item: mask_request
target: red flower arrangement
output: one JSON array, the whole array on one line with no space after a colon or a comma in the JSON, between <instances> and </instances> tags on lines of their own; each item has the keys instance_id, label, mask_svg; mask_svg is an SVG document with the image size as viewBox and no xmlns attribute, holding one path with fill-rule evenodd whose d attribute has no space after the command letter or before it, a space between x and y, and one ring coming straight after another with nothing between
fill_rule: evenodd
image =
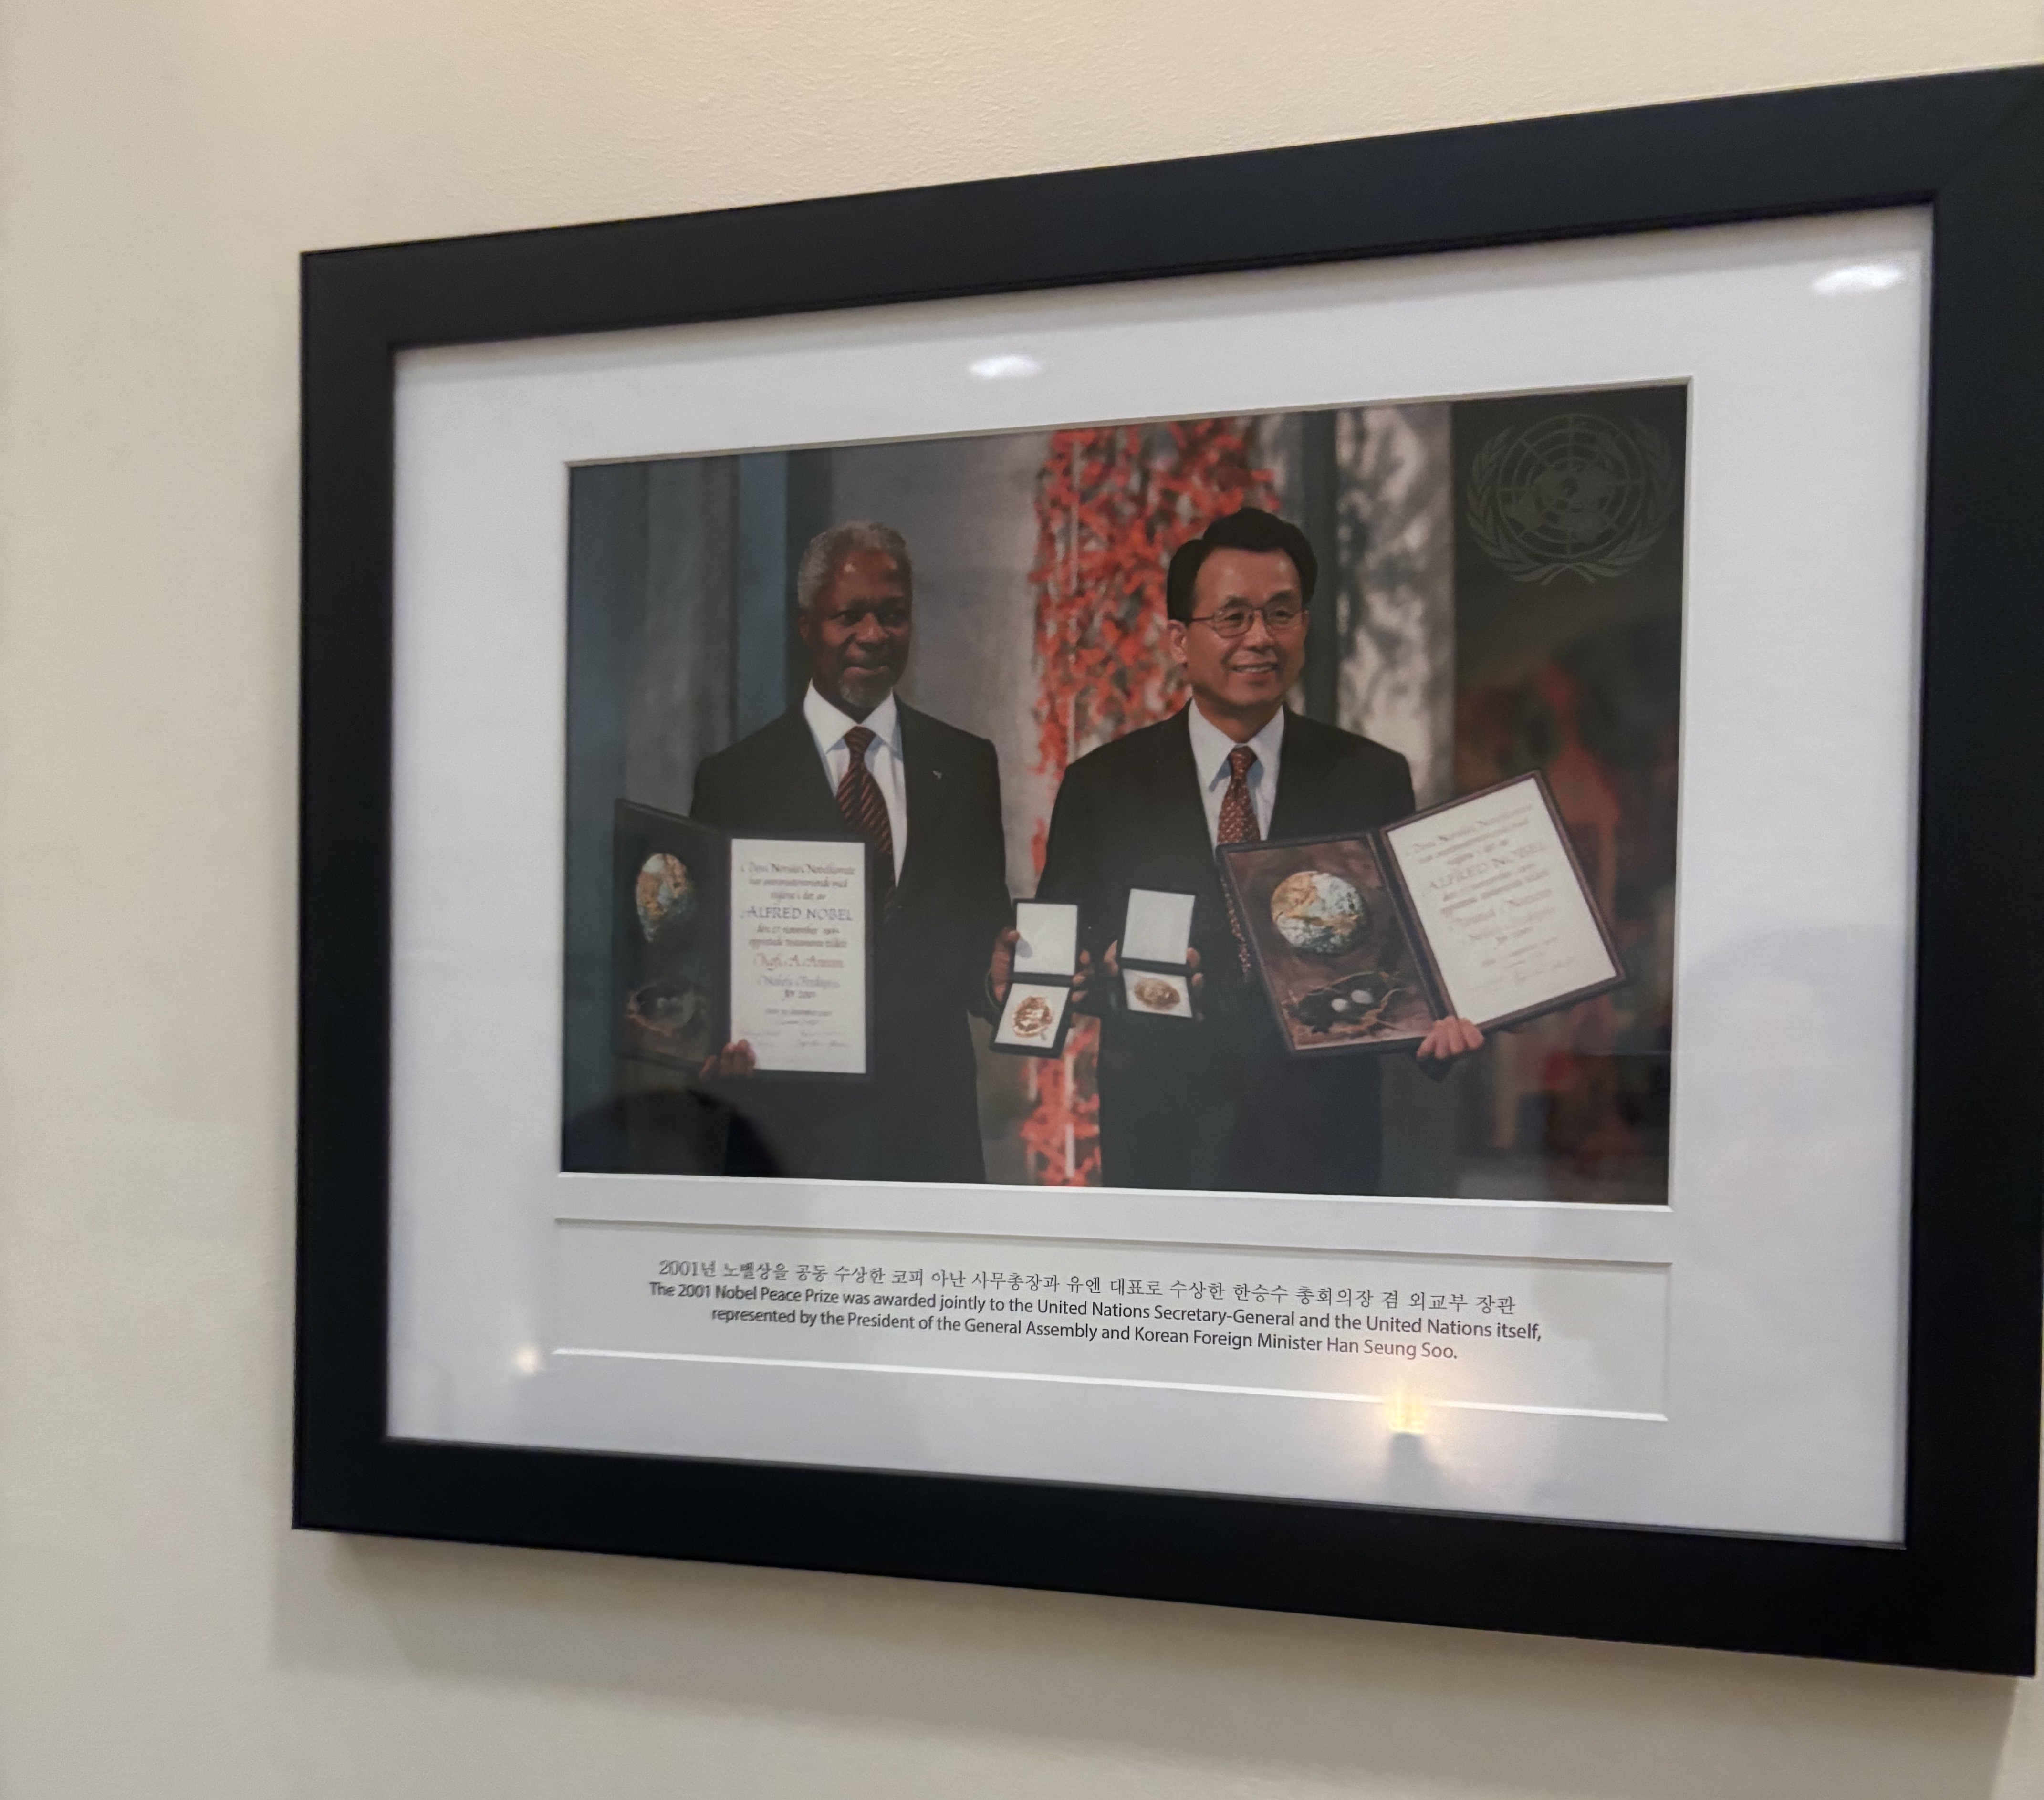
<instances>
[{"instance_id":1,"label":"red flower arrangement","mask_svg":"<svg viewBox=\"0 0 2044 1800\"><path fill-rule=\"evenodd\" d=\"M1039 771L1056 784L1070 764L1092 749L1167 716L1183 698L1184 677L1166 651L1166 569L1173 551L1215 519L1247 505L1274 505L1272 477L1254 462L1248 420L1223 419L1064 431L1055 434L1036 484L1037 549L1031 573L1035 614ZM1096 1021L1075 1020L1061 1060L1032 1063L1034 1103L1021 1128L1032 1180L1039 1184L1091 1185L1099 1184ZM1033 864L1041 874L1049 821L1038 819L1032 837Z\"/></svg>"}]
</instances>

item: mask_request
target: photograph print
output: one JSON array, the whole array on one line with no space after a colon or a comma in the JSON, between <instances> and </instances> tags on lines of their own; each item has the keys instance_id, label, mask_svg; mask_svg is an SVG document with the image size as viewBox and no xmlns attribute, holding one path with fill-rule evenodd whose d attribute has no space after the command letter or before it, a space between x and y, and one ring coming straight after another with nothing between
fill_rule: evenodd
<instances>
[{"instance_id":1,"label":"photograph print","mask_svg":"<svg viewBox=\"0 0 2044 1800\"><path fill-rule=\"evenodd\" d=\"M600 464L571 472L563 1168L855 1180L1664 1203L1667 1185L1687 390L1673 384ZM1424 977L1382 870L1384 827L1530 774L1550 800L1573 906L1594 921L1612 963L1488 1031ZM1080 955L1051 1057L1003 1055L1017 900L1075 906ZM1185 941L1124 970L1132 894L1190 906ZM732 984L763 991L777 1051L732 1034ZM1223 873L1229 862L1279 871L1240 907ZM863 885L817 862L831 844L865 847ZM1350 1044L1382 1054L1301 1055Z\"/></svg>"}]
</instances>

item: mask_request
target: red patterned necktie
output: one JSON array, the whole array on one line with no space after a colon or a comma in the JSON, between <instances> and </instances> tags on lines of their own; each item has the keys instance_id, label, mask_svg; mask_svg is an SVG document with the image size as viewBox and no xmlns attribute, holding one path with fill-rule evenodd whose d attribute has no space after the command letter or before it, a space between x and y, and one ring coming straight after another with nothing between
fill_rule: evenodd
<instances>
[{"instance_id":1,"label":"red patterned necktie","mask_svg":"<svg viewBox=\"0 0 2044 1800\"><path fill-rule=\"evenodd\" d=\"M895 876L891 826L884 796L866 759L867 749L875 741L876 733L863 725L855 725L844 734L843 741L849 753L848 765L836 791L837 804L846 821L870 846L871 875L874 890L883 901L892 892Z\"/></svg>"},{"instance_id":2,"label":"red patterned necktie","mask_svg":"<svg viewBox=\"0 0 2044 1800\"><path fill-rule=\"evenodd\" d=\"M1238 745L1229 752L1230 780L1220 808L1216 842L1220 845L1260 842L1261 835L1248 785L1248 771L1258 762L1257 753L1248 745ZM1245 978L1253 972L1247 936L1231 900L1228 915Z\"/></svg>"}]
</instances>

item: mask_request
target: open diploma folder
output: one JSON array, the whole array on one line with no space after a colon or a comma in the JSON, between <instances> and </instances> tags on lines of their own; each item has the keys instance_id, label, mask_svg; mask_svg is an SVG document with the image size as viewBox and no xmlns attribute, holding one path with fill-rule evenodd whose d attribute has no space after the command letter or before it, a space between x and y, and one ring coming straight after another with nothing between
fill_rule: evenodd
<instances>
[{"instance_id":1,"label":"open diploma folder","mask_svg":"<svg viewBox=\"0 0 2044 1800\"><path fill-rule=\"evenodd\" d=\"M1286 1046L1296 1055L1392 1050L1416 1043L1439 1018L1459 1015L1489 1030L1563 1008L1623 984L1627 977L1607 926L1588 887L1543 777L1535 771L1357 836L1222 846L1216 857Z\"/></svg>"},{"instance_id":2,"label":"open diploma folder","mask_svg":"<svg viewBox=\"0 0 2044 1800\"><path fill-rule=\"evenodd\" d=\"M632 803L617 802L614 820L612 1012L618 1051L626 1056L694 1069L729 1040L750 1043L759 1072L863 1077L870 1072L869 913L865 842L860 840L732 837L717 828Z\"/></svg>"}]
</instances>

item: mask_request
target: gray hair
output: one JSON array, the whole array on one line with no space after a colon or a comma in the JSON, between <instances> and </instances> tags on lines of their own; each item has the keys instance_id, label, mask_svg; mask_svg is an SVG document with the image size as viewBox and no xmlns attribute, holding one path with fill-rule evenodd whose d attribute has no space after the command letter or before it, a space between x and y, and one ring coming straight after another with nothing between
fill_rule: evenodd
<instances>
[{"instance_id":1,"label":"gray hair","mask_svg":"<svg viewBox=\"0 0 2044 1800\"><path fill-rule=\"evenodd\" d=\"M812 612L838 566L846 556L859 551L874 551L888 556L899 569L904 585L913 597L913 569L909 547L904 536L892 527L874 521L853 521L838 524L818 534L809 542L801 558L797 573L796 596L798 612L805 616Z\"/></svg>"}]
</instances>

